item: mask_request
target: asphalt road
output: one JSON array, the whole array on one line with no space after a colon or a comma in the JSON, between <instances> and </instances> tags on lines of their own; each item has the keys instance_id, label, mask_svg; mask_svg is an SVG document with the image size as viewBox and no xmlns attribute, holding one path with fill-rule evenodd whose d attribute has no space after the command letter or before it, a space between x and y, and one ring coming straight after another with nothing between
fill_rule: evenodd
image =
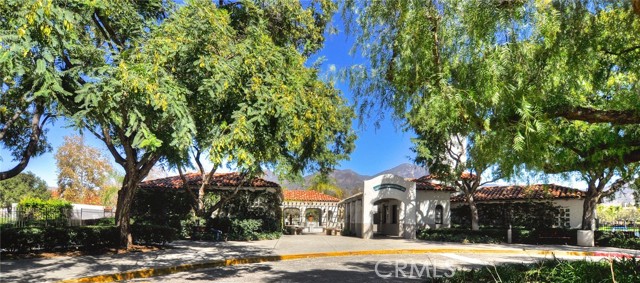
<instances>
[{"instance_id":1,"label":"asphalt road","mask_svg":"<svg viewBox=\"0 0 640 283\"><path fill-rule=\"evenodd\" d=\"M446 254L383 255L335 257L319 258L241 265L206 269L177 273L165 276L131 280L127 282L188 282L192 283L205 282L321 282L421 282L433 277L450 275L460 269L481 268L491 268L491 266L503 263L532 263L544 258L539 256L492 254ZM598 260L596 257L590 260Z\"/></svg>"}]
</instances>

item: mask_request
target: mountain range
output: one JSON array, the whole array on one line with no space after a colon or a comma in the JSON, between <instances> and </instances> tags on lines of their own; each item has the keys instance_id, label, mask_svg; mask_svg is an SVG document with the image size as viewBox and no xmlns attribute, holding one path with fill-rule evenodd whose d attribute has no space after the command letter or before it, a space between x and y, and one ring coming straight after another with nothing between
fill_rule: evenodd
<instances>
[{"instance_id":1,"label":"mountain range","mask_svg":"<svg viewBox=\"0 0 640 283\"><path fill-rule=\"evenodd\" d=\"M345 195L351 195L362 191L364 184L363 182L376 176L383 174L392 174L406 178L418 178L428 174L426 169L410 163L404 163L399 165L372 175L363 175L349 169L339 170L334 170L329 176L335 180L337 186L341 188L345 191ZM295 183L284 180L279 180L273 172L266 170L264 179L279 183L283 188L290 189L303 189L309 187L311 180L315 174L305 176L303 182Z\"/></svg>"}]
</instances>

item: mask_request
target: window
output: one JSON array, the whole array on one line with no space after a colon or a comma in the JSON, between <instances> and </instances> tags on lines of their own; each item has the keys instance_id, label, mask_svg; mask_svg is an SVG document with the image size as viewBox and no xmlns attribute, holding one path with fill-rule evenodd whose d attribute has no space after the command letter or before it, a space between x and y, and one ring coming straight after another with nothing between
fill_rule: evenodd
<instances>
[{"instance_id":1,"label":"window","mask_svg":"<svg viewBox=\"0 0 640 283\"><path fill-rule=\"evenodd\" d=\"M398 222L398 212L397 205L393 205L392 208L392 224L397 224Z\"/></svg>"},{"instance_id":2,"label":"window","mask_svg":"<svg viewBox=\"0 0 640 283\"><path fill-rule=\"evenodd\" d=\"M570 209L568 208L561 208L560 207L556 225L560 227L569 228L570 228Z\"/></svg>"},{"instance_id":3,"label":"window","mask_svg":"<svg viewBox=\"0 0 640 283\"><path fill-rule=\"evenodd\" d=\"M435 209L435 224L443 224L443 208L441 205L437 205Z\"/></svg>"}]
</instances>

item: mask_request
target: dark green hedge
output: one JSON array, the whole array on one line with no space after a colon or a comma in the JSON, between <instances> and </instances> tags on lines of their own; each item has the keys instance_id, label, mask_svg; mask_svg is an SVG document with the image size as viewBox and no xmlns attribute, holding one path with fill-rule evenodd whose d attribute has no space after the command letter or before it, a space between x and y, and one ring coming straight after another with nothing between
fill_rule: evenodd
<instances>
[{"instance_id":1,"label":"dark green hedge","mask_svg":"<svg viewBox=\"0 0 640 283\"><path fill-rule=\"evenodd\" d=\"M595 241L597 246L603 246L632 249L640 250L640 238L636 237L633 232L629 233L630 232L615 231L617 232L605 231L595 231Z\"/></svg>"},{"instance_id":2,"label":"dark green hedge","mask_svg":"<svg viewBox=\"0 0 640 283\"><path fill-rule=\"evenodd\" d=\"M485 228L475 231L469 229L455 228L449 228L447 229L433 229L418 231L417 238L423 240L453 242L470 243L507 243L507 229ZM541 228L532 230L522 229L512 229L512 243L537 244L556 244L561 245L568 244L575 245L577 241L577 230L573 229L549 228Z\"/></svg>"},{"instance_id":3,"label":"dark green hedge","mask_svg":"<svg viewBox=\"0 0 640 283\"><path fill-rule=\"evenodd\" d=\"M118 240L118 230L116 226L80 226L78 227L35 227L3 228L0 232L0 246L7 251L11 253L19 253L38 250L39 251L52 251L58 249L63 249L75 248L86 251L98 250L104 248L115 247ZM143 225L132 225L132 236L135 243L144 244L163 244L172 241L176 238L176 233L175 229L165 226Z\"/></svg>"},{"instance_id":4,"label":"dark green hedge","mask_svg":"<svg viewBox=\"0 0 640 283\"><path fill-rule=\"evenodd\" d=\"M179 236L183 238L192 237L192 239L212 239L211 233L197 234L192 233L196 226L206 226L205 232L214 229L222 231L223 237L229 240L252 240L275 237L281 234L281 211L280 207L281 202L279 194L262 191L240 191L235 194L231 201L225 204L217 213L218 217L214 219L195 219L192 213L193 198L183 191L169 190L151 190L139 189L136 195L132 211L132 217L137 224L156 225L164 225L172 227L179 231ZM234 192L221 191L215 193L224 199Z\"/></svg>"},{"instance_id":5,"label":"dark green hedge","mask_svg":"<svg viewBox=\"0 0 640 283\"><path fill-rule=\"evenodd\" d=\"M422 230L417 232L417 238L423 240L468 243L502 243L507 241L507 232L503 229L483 229L476 231L465 229L457 229L453 228L451 229L434 229Z\"/></svg>"},{"instance_id":6,"label":"dark green hedge","mask_svg":"<svg viewBox=\"0 0 640 283\"><path fill-rule=\"evenodd\" d=\"M483 203L477 204L480 225L485 227L502 228L508 228L510 224L514 228L534 229L547 228L551 228L556 222L560 210L550 202L539 202L534 202L489 203ZM464 205L459 207L451 209L451 221L453 225L464 227L471 227L470 214L470 210L468 205Z\"/></svg>"},{"instance_id":7,"label":"dark green hedge","mask_svg":"<svg viewBox=\"0 0 640 283\"><path fill-rule=\"evenodd\" d=\"M266 225L262 219L236 219L221 217L223 218L217 218L211 219L207 225L208 229L214 229L222 231L222 237L226 240L249 241L255 240L276 239L282 235L282 231L271 231L273 225ZM208 235L204 235L200 239L208 240Z\"/></svg>"}]
</instances>

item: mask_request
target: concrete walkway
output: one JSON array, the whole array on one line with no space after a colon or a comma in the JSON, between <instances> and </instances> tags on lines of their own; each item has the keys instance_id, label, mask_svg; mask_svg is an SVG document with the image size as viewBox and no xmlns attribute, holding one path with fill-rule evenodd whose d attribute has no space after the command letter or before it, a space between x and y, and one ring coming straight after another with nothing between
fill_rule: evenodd
<instances>
[{"instance_id":1,"label":"concrete walkway","mask_svg":"<svg viewBox=\"0 0 640 283\"><path fill-rule=\"evenodd\" d=\"M281 239L251 242L204 242L178 241L171 243L167 249L152 252L94 256L62 257L43 259L4 260L0 263L0 282L49 282L100 275L117 274L140 270L134 277L173 273L180 271L217 266L266 261L335 256L354 256L371 254L420 253L441 253L532 254L543 255L553 253L562 256L612 256L628 255L640 257L640 251L605 247L585 248L573 246L551 246L492 244L464 244L385 238L365 240L351 237L316 235L308 235L288 236L284 235ZM160 269L165 273L153 273ZM108 281L111 276L101 281ZM243 261L237 259L252 259ZM182 268L171 268L177 266Z\"/></svg>"}]
</instances>

